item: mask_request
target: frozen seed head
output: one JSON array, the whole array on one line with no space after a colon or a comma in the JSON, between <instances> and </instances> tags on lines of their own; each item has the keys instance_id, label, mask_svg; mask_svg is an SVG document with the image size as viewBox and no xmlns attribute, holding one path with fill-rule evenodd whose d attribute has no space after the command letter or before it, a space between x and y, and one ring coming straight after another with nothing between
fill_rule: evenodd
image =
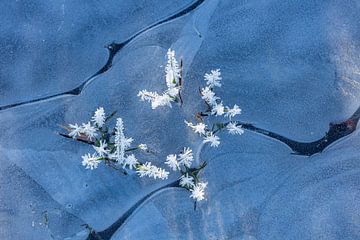
<instances>
[{"instance_id":1,"label":"frozen seed head","mask_svg":"<svg viewBox=\"0 0 360 240\"><path fill-rule=\"evenodd\" d=\"M193 156L192 149L188 148L184 148L182 153L179 154L179 164L183 165L187 167L190 167L192 163L193 159Z\"/></svg>"},{"instance_id":2,"label":"frozen seed head","mask_svg":"<svg viewBox=\"0 0 360 240\"><path fill-rule=\"evenodd\" d=\"M83 131L82 127L80 126L77 125L79 124L69 124L69 128L71 129L68 135L73 138L76 138L77 136L81 136L80 135Z\"/></svg>"},{"instance_id":3,"label":"frozen seed head","mask_svg":"<svg viewBox=\"0 0 360 240\"><path fill-rule=\"evenodd\" d=\"M165 164L169 166L169 168L170 168L174 171L178 170L180 168L179 163L177 160L177 156L174 154L170 154L172 155L168 155L166 159Z\"/></svg>"},{"instance_id":4,"label":"frozen seed head","mask_svg":"<svg viewBox=\"0 0 360 240\"><path fill-rule=\"evenodd\" d=\"M181 187L190 188L194 187L195 186L194 182L194 178L193 177L188 175L188 173L185 174L180 177L180 183L179 183Z\"/></svg>"},{"instance_id":5,"label":"frozen seed head","mask_svg":"<svg viewBox=\"0 0 360 240\"><path fill-rule=\"evenodd\" d=\"M220 82L222 78L221 75L220 69L215 69L217 70L211 70L211 72L210 74L208 73L205 74L204 79L205 80L207 85L211 88L216 87L221 87L221 82Z\"/></svg>"},{"instance_id":6,"label":"frozen seed head","mask_svg":"<svg viewBox=\"0 0 360 240\"><path fill-rule=\"evenodd\" d=\"M232 107L234 108L228 108L227 106L227 110L225 114L225 117L228 117L230 119L233 117L237 116L235 115L240 115L241 113L241 109L236 104Z\"/></svg>"},{"instance_id":7,"label":"frozen seed head","mask_svg":"<svg viewBox=\"0 0 360 240\"><path fill-rule=\"evenodd\" d=\"M239 134L237 135L242 135L244 132L244 130L243 130L241 125L237 126L237 124L233 122L231 122L227 125L227 129L230 134L234 135Z\"/></svg>"},{"instance_id":8,"label":"frozen seed head","mask_svg":"<svg viewBox=\"0 0 360 240\"><path fill-rule=\"evenodd\" d=\"M107 145L106 141L100 141L99 144L99 146L93 146L93 147L99 156L103 157L107 155L109 152L108 148L107 150L108 145Z\"/></svg>"},{"instance_id":9,"label":"frozen seed head","mask_svg":"<svg viewBox=\"0 0 360 240\"><path fill-rule=\"evenodd\" d=\"M96 131L97 131L95 127L92 126L90 122L86 123L83 123L81 129L82 127L82 132L80 132L84 134L89 138L87 139L93 140L97 135Z\"/></svg>"},{"instance_id":10,"label":"frozen seed head","mask_svg":"<svg viewBox=\"0 0 360 240\"><path fill-rule=\"evenodd\" d=\"M211 133L205 137L203 141L203 143L210 143L211 147L218 147L220 143L220 138L212 133Z\"/></svg>"},{"instance_id":11,"label":"frozen seed head","mask_svg":"<svg viewBox=\"0 0 360 240\"><path fill-rule=\"evenodd\" d=\"M190 189L191 194L190 197L197 201L201 201L205 199L205 189L207 186L207 182L199 182L192 188L194 189Z\"/></svg>"},{"instance_id":12,"label":"frozen seed head","mask_svg":"<svg viewBox=\"0 0 360 240\"><path fill-rule=\"evenodd\" d=\"M95 154L92 155L88 153L88 154L82 156L83 162L82 160L82 165L86 167L86 169L88 169L92 170L97 168L99 163L102 162L98 159L100 158Z\"/></svg>"},{"instance_id":13,"label":"frozen seed head","mask_svg":"<svg viewBox=\"0 0 360 240\"><path fill-rule=\"evenodd\" d=\"M167 86L169 89L175 87L178 83L180 76L180 70L179 65L175 57L175 51L170 49L168 49L167 54L168 61L165 69L166 75L166 82Z\"/></svg>"},{"instance_id":14,"label":"frozen seed head","mask_svg":"<svg viewBox=\"0 0 360 240\"><path fill-rule=\"evenodd\" d=\"M123 164L123 168L126 168L127 167L132 170L134 168L136 168L136 165L139 164L139 163L134 154L130 154L132 155L127 156Z\"/></svg>"},{"instance_id":15,"label":"frozen seed head","mask_svg":"<svg viewBox=\"0 0 360 240\"><path fill-rule=\"evenodd\" d=\"M137 173L138 173L140 177L142 177L146 176L151 177L155 179L159 178L163 180L168 178L168 176L169 172L168 172L163 169L157 167L153 165L149 162L146 162L146 163L142 165L137 167Z\"/></svg>"},{"instance_id":16,"label":"frozen seed head","mask_svg":"<svg viewBox=\"0 0 360 240\"><path fill-rule=\"evenodd\" d=\"M95 111L93 118L92 116L92 120L100 129L105 123L105 112L103 107L101 107L99 108Z\"/></svg>"},{"instance_id":17,"label":"frozen seed head","mask_svg":"<svg viewBox=\"0 0 360 240\"><path fill-rule=\"evenodd\" d=\"M212 115L220 116L224 114L224 107L222 103L221 101L221 103L213 105L212 112L211 110Z\"/></svg>"}]
</instances>

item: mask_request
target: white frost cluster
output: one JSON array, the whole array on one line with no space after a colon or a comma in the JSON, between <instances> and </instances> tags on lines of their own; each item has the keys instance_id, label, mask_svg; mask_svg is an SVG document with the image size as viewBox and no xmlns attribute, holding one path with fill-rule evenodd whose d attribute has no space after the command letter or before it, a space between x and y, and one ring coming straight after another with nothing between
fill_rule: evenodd
<instances>
[{"instance_id":1,"label":"white frost cluster","mask_svg":"<svg viewBox=\"0 0 360 240\"><path fill-rule=\"evenodd\" d=\"M175 52L169 48L167 55L168 61L165 70L165 74L167 89L161 94L156 93L158 92L153 92L145 90L140 90L137 96L140 97L141 101L147 101L151 103L152 110L162 106L167 106L172 107L171 102L178 100L179 93L181 88L180 83L180 74L181 70L177 61L175 57Z\"/></svg>"},{"instance_id":2,"label":"white frost cluster","mask_svg":"<svg viewBox=\"0 0 360 240\"><path fill-rule=\"evenodd\" d=\"M132 170L135 170L141 177L146 176L162 179L166 179L169 173L162 169L152 165L148 162L144 164L140 163L134 154L127 154L131 151L138 149L145 151L148 149L147 144L140 144L135 148L131 148L131 145L134 140L125 136L125 127L122 118L116 118L116 125L113 132L115 136L111 136L109 132L104 134L110 136L103 139L104 131L103 127L106 121L105 110L100 106L95 112L92 118L89 122L80 125L76 124L69 124L69 136L74 138L81 137L85 137L93 142L93 148L96 152L92 154L88 153L82 156L82 165L91 170L96 169L102 161L107 161L118 166ZM100 139L95 138L100 135Z\"/></svg>"},{"instance_id":3,"label":"white frost cluster","mask_svg":"<svg viewBox=\"0 0 360 240\"><path fill-rule=\"evenodd\" d=\"M197 201L200 201L205 199L205 189L207 186L207 182L198 182L191 190L190 188L191 193L190 197Z\"/></svg>"},{"instance_id":4,"label":"white frost cluster","mask_svg":"<svg viewBox=\"0 0 360 240\"><path fill-rule=\"evenodd\" d=\"M211 72L205 74L204 79L206 83L205 87L201 89L201 97L206 103L208 107L207 111L201 116L210 116L208 115L217 116L223 116L230 119L230 120L236 116L241 114L241 110L238 105L235 104L232 108L224 105L220 97L216 96L214 89L216 87L222 87L221 81L222 79L220 69L215 70L211 70ZM221 129L214 130L215 124L212 129L213 130L209 130L206 125L202 122L196 124L186 121L184 123L196 133L203 137L203 143L209 143L211 147L218 147L220 143L220 138L214 134ZM230 134L237 134L241 135L244 132L241 126L237 126L235 122L231 122L226 125L227 129ZM217 126L225 126L224 124L220 124Z\"/></svg>"}]
</instances>

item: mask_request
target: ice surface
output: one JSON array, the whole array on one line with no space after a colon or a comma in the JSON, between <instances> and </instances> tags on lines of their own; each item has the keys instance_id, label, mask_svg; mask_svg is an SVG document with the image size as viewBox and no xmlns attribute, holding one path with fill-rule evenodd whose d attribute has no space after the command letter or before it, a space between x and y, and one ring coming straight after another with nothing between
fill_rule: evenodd
<instances>
[{"instance_id":1,"label":"ice surface","mask_svg":"<svg viewBox=\"0 0 360 240\"><path fill-rule=\"evenodd\" d=\"M203 108L198 91L204 73L214 68L222 68L223 87L217 91L227 105L238 104L243 108L242 120L298 141L312 141L324 136L330 122L344 121L359 107L360 47L359 37L360 4L354 1L254 1L206 0L189 13L158 25L140 34L116 54L111 69L95 78L78 96L65 95L0 111L0 184L0 239L87 239L88 228L99 233L107 229L120 218L125 216L134 205L139 204L108 239L360 239L360 212L359 131L355 132L331 145L323 152L309 157L293 155L288 147L280 142L248 131L242 136L220 135L222 142L218 149L202 146L199 138L186 128L182 120L193 120L193 114ZM139 31L162 19L172 16L196 1L86 1L1 2L2 9L9 9L1 15L0 106L39 98L68 91L78 86L103 66L107 59L105 45L113 41L120 43ZM146 143L156 153L140 156L162 166L166 155L177 152L186 146L192 147L208 164L202 176L208 183L207 200L198 204L196 211L187 191L177 188L165 188L145 197L150 193L176 180L176 174L162 182L130 175L126 176L102 166L94 171L85 170L81 165L81 155L93 150L88 146L58 136L59 124L86 122L98 106L103 106L108 113L116 109L125 122L126 135L134 138L137 143ZM184 61L185 83L183 106L151 110L149 104L140 102L136 94L141 89L161 92L164 88L164 72L166 50L171 46Z\"/></svg>"}]
</instances>

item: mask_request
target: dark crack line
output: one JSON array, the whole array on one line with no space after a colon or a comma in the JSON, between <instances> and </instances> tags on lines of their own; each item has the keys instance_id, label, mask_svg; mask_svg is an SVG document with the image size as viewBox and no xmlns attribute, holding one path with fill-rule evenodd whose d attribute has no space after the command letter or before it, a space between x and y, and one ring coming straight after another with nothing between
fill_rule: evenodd
<instances>
[{"instance_id":1,"label":"dark crack line","mask_svg":"<svg viewBox=\"0 0 360 240\"><path fill-rule=\"evenodd\" d=\"M277 140L285 144L293 150L294 154L301 155L310 156L314 154L322 152L324 149L334 142L354 132L360 117L360 106L351 117L345 121L337 124L329 123L329 131L325 133L325 136L318 140L311 142L299 142L288 138L276 133L260 128L254 126L254 125L249 123L237 122L237 124L242 126L243 128L269 137Z\"/></svg>"},{"instance_id":2,"label":"dark crack line","mask_svg":"<svg viewBox=\"0 0 360 240\"><path fill-rule=\"evenodd\" d=\"M205 0L197 0L189 5L178 12L154 23L144 28L133 35L126 40L120 43L114 42L104 47L108 48L109 55L108 59L106 63L103 67L77 87L72 90L48 96L42 97L35 99L25 101L11 104L2 106L0 106L0 111L20 106L54 99L58 97L70 95L75 96L80 95L84 88L89 84L98 76L106 72L111 68L113 64L113 60L116 54L127 45L142 34L160 25L181 17L191 12L201 5Z\"/></svg>"},{"instance_id":3,"label":"dark crack line","mask_svg":"<svg viewBox=\"0 0 360 240\"><path fill-rule=\"evenodd\" d=\"M104 230L99 232L92 230L91 231L87 239L88 240L106 240L111 239L111 238L114 234L124 223L138 208L138 207L152 196L162 190L169 188L179 187L179 180L177 180L159 188L151 192L139 200L116 221L111 226Z\"/></svg>"}]
</instances>

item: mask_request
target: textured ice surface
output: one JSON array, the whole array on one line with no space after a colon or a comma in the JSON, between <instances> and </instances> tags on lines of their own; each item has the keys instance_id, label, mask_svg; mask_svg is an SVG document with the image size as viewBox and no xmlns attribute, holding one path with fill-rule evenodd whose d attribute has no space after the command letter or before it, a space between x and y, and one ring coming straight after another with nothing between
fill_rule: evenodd
<instances>
[{"instance_id":1,"label":"textured ice surface","mask_svg":"<svg viewBox=\"0 0 360 240\"><path fill-rule=\"evenodd\" d=\"M81 165L81 155L92 150L86 145L56 136L60 124L87 121L96 107L103 106L108 112L116 110L125 122L126 134L156 150L156 155L145 155L141 157L161 165L166 155L177 152L184 146L193 147L208 164L203 176L209 183L206 201L199 203L195 212L187 191L176 188L166 188L153 194L139 205L109 239L303 239L360 239L360 194L359 147L360 137L357 131L327 148L324 152L308 157L293 155L283 143L247 131L242 137L221 135L222 143L218 149L202 147L198 139L183 123L184 119L191 120L194 113L203 107L198 95L198 87L205 72L213 68L222 68L223 86L218 92L229 106L237 102L243 109L242 120L298 141L313 141L323 136L330 122L345 121L359 106L360 49L359 3L355 1L252 1L206 0L202 1L84 1L21 1L0 3L5 11L1 14L0 67L0 106L36 99L72 90L100 69L107 60L105 45L113 41L120 43L139 31L162 19L166 19L196 2L203 2L190 12L151 28L132 40L116 54L111 69L97 77L77 96L66 95L0 111L0 205L0 239L87 239L86 224L97 233L106 230L149 193L175 180L175 175L162 182L139 178L134 175L125 176L103 166L95 171L85 170ZM185 80L184 105L152 111L149 104L139 102L136 95L139 90L160 91L164 89L164 77L165 53L171 46L184 61Z\"/></svg>"}]
</instances>

